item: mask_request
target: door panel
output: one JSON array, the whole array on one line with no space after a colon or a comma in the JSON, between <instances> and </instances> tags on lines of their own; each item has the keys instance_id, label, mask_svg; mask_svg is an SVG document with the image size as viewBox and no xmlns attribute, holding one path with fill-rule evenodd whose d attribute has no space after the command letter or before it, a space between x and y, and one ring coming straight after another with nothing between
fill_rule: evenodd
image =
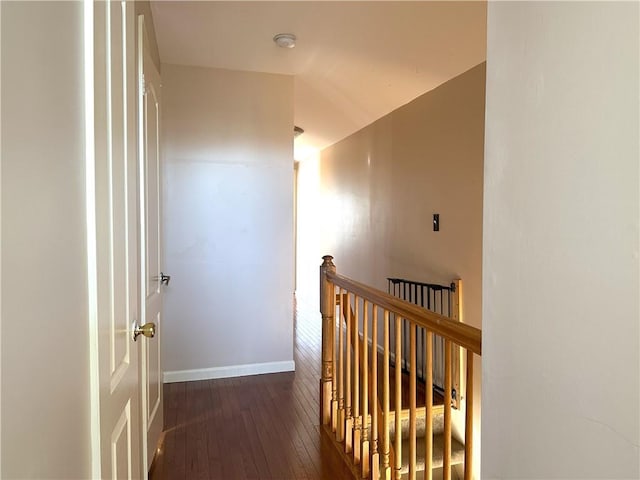
<instances>
[{"instance_id":1,"label":"door panel","mask_svg":"<svg viewBox=\"0 0 640 480\"><path fill-rule=\"evenodd\" d=\"M157 327L155 340L144 344L143 363L140 367L143 380L142 412L144 417L146 438L142 439L147 453L147 469L151 465L163 426L162 370L161 365L162 307L161 263L162 257L160 230L161 206L160 190L161 174L160 151L161 92L160 77L150 55L144 21L144 17L140 15L138 29L139 34L138 55L141 90L140 99L140 135L142 139L140 156L141 160L141 198L143 225L143 238L141 243L143 252L142 281L144 318L146 322L154 322Z\"/></svg>"},{"instance_id":2,"label":"door panel","mask_svg":"<svg viewBox=\"0 0 640 480\"><path fill-rule=\"evenodd\" d=\"M131 458L131 436L132 432L131 417L131 404L128 402L117 423L111 435L111 464L112 474L114 479L132 478L132 466L135 460Z\"/></svg>"},{"instance_id":3,"label":"door panel","mask_svg":"<svg viewBox=\"0 0 640 480\"><path fill-rule=\"evenodd\" d=\"M135 44L133 3L112 0L93 3L94 37L94 141L95 261L95 310L97 319L99 403L100 421L100 475L106 479L123 479L140 478L140 435L138 351L132 337L133 326L139 319L137 236L138 213L137 208L137 177L135 115Z\"/></svg>"}]
</instances>

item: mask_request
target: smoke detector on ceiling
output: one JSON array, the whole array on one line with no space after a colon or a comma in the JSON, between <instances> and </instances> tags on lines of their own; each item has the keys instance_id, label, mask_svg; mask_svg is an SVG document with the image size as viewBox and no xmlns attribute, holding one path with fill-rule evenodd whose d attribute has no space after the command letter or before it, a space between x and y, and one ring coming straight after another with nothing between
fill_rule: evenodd
<instances>
[{"instance_id":1,"label":"smoke detector on ceiling","mask_svg":"<svg viewBox=\"0 0 640 480\"><path fill-rule=\"evenodd\" d=\"M294 34L286 33L281 33L274 36L273 40L279 47L284 48L295 48L296 37Z\"/></svg>"}]
</instances>

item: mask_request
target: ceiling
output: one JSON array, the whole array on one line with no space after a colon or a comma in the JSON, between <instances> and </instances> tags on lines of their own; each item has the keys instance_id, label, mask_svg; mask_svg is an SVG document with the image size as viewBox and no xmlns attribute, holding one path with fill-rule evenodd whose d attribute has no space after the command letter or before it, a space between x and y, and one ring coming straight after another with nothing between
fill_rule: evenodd
<instances>
[{"instance_id":1,"label":"ceiling","mask_svg":"<svg viewBox=\"0 0 640 480\"><path fill-rule=\"evenodd\" d=\"M295 142L297 159L309 151L329 146L428 91L484 61L486 57L486 3L482 1L463 2L399 1L281 1L226 1L153 1L152 10L161 61L165 63L295 75L295 124L306 130ZM274 35L283 32L296 34L298 42L293 50L277 47L272 40Z\"/></svg>"}]
</instances>

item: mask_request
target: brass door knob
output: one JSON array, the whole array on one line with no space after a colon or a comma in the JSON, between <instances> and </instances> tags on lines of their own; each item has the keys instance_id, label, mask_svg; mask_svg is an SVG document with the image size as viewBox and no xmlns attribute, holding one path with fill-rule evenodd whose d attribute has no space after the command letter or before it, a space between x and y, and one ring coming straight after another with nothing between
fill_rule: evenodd
<instances>
[{"instance_id":1,"label":"brass door knob","mask_svg":"<svg viewBox=\"0 0 640 480\"><path fill-rule=\"evenodd\" d=\"M139 336L142 335L148 338L153 338L155 335L156 327L155 323L150 322L145 324L141 326L136 326L133 333L133 338L135 342Z\"/></svg>"}]
</instances>

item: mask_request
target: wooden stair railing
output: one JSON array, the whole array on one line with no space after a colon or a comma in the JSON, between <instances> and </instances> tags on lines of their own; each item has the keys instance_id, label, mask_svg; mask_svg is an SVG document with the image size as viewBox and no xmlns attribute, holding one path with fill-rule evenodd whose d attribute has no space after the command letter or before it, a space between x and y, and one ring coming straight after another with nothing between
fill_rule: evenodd
<instances>
[{"instance_id":1,"label":"wooden stair railing","mask_svg":"<svg viewBox=\"0 0 640 480\"><path fill-rule=\"evenodd\" d=\"M445 340L445 370L444 433L439 447L442 452L443 480L451 480L451 468L452 350L457 346L466 349L466 376L464 450L464 479L472 479L473 433L473 367L474 355L481 355L481 331L416 306L378 290L337 274L332 256L325 256L321 269L322 357L322 377L320 381L320 407L321 423L347 455L352 467L362 478L394 480L402 479L405 470L410 480L415 480L418 469L417 418L423 407L416 404L416 328L425 329L427 352L425 358L426 392L433 391L432 364L432 339L435 334ZM409 392L408 459L403 467L403 442L402 419L403 415L402 394L402 370L395 367L394 396L394 439L390 438L390 393L389 365L391 352L390 317L394 320L393 331L395 341L394 356L401 359L403 347L401 340L402 321L409 321ZM424 453L424 479L432 479L433 426L432 421L433 410L432 395L426 393L424 409L424 440L420 454ZM383 357L382 406L379 401L378 375L372 372L378 368L378 322L381 316L384 326L382 342ZM369 338L369 323L373 334ZM369 368L369 357L371 357L371 374ZM340 308L336 319L336 307ZM371 404L374 412L370 416Z\"/></svg>"},{"instance_id":2,"label":"wooden stair railing","mask_svg":"<svg viewBox=\"0 0 640 480\"><path fill-rule=\"evenodd\" d=\"M394 451L388 440L384 427L388 422L389 413L388 398L386 400L387 410L382 407L378 394L377 381L370 381L368 385L368 393L376 413L371 416L370 441L371 447L368 451L371 457L370 462L361 462L362 468L362 477L367 477L369 467L371 467L371 478L379 478L380 460L387 466L394 461ZM336 304L340 306L337 311L342 313L346 323L347 316L351 315L350 319L357 318L348 300L349 294L345 290L344 294L336 293ZM363 375L363 371L367 365L365 354L366 348L364 344L364 332L358 336L358 340L360 356L360 374ZM372 379L378 379L377 371L378 355L372 351L371 358L371 368L368 372ZM372 339L377 337L377 310L373 310ZM380 458L379 438L383 438L383 445L382 460ZM355 348L355 336L351 335L351 348ZM336 432L336 427L334 427L332 418L332 431ZM386 336L388 342L388 329L386 329ZM388 370L388 360L385 364ZM389 377L387 373L383 378ZM340 325L343 319L339 319ZM369 454L365 455L369 459Z\"/></svg>"}]
</instances>

